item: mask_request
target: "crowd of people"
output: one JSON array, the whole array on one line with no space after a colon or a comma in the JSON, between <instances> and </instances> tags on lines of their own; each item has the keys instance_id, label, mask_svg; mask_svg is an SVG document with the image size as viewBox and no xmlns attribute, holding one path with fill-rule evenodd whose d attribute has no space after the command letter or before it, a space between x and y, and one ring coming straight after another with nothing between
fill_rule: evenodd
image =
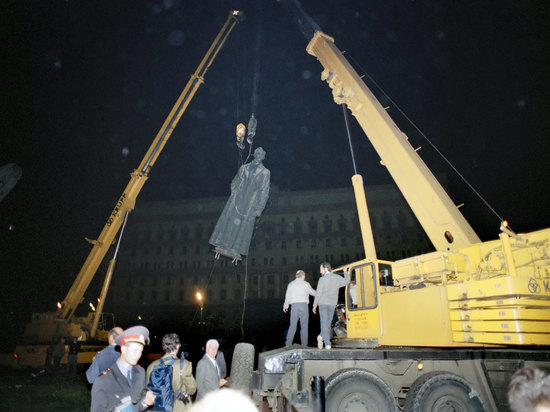
<instances>
[{"instance_id":1,"label":"crowd of people","mask_svg":"<svg viewBox=\"0 0 550 412\"><path fill-rule=\"evenodd\" d=\"M224 405L224 411L231 407L238 411L257 410L250 398L239 392L227 388L227 368L223 353L219 349L219 342L215 339L210 339L205 343L203 356L196 365L195 378L191 362L178 356L181 349L181 343L178 335L174 333L166 334L162 340L163 357L152 362L145 371L138 363L142 355L144 346L149 343L149 330L143 326L135 326L123 331L119 328L113 328L109 335L109 345L97 354L86 373L87 380L92 386L91 412L118 410L144 411L148 409L182 411L209 411L210 405ZM340 288L350 283L350 273L345 273L343 277L333 273L329 263L325 262L320 265L321 278L315 291L305 279L305 272L301 270L296 271L296 279L288 285L283 307L284 313L291 309L291 324L287 334L286 345L291 345L299 322L300 324L302 345L307 346L308 338L309 296L314 296L313 313L319 308L320 322L320 333L317 339L319 348L331 349L330 334L330 327Z\"/></svg>"},{"instance_id":2,"label":"crowd of people","mask_svg":"<svg viewBox=\"0 0 550 412\"><path fill-rule=\"evenodd\" d=\"M68 345L68 353L65 342L65 338L61 337L56 342L52 341L46 352L46 360L45 365L48 369L51 367L53 372L56 373L60 372L61 368L61 362L64 356L67 354L67 371L73 375L77 373L77 359L80 348L80 337L74 337ZM51 364L53 359L53 365Z\"/></svg>"},{"instance_id":3,"label":"crowd of people","mask_svg":"<svg viewBox=\"0 0 550 412\"><path fill-rule=\"evenodd\" d=\"M196 372L194 378L192 363L178 355L181 349L181 343L178 335L174 333L166 334L162 340L163 356L150 364L145 371L138 363L145 347L149 342L149 330L143 326L135 326L128 329L114 328L109 332L109 345L97 354L86 372L87 381L92 384L91 405L91 412L118 410L144 411L148 409L157 410L188 411L210 411L218 410L215 405L223 405L225 410L258 411L250 397L227 387L227 368L223 353L219 348L219 342L215 339L210 339L205 343L203 356L196 365ZM291 324L287 334L286 345L291 345L299 322L300 324L302 345L307 346L308 338L309 296L314 296L313 313L319 308L320 322L320 333L317 339L319 348L331 349L329 328L338 298L338 290L350 282L350 273L345 273L343 277L333 273L329 263L325 262L320 265L321 278L315 291L305 279L305 272L301 270L296 271L296 279L288 285L283 307L284 313L291 309ZM59 358L54 354L54 364Z\"/></svg>"},{"instance_id":4,"label":"crowd of people","mask_svg":"<svg viewBox=\"0 0 550 412\"><path fill-rule=\"evenodd\" d=\"M182 344L177 333L165 334L162 340L163 356L148 365L146 370L138 364L145 346L149 344L149 330L143 326L135 326L125 330L115 326L109 333L109 345L97 354L86 372L86 377L91 386L91 412L114 411L170 410L177 412L198 412L229 411L250 412L258 410L248 394L229 388L226 361L216 339L209 339L204 346L204 354L197 364L194 377L192 363L185 358L185 352L180 355ZM339 289L347 285L355 286L348 271L342 275L333 273L330 263L325 262L320 265L320 277L316 290L311 287L303 270L297 270L295 279L288 284L283 307L285 314L290 308L290 324L285 342L286 346L292 345L299 323L300 327L300 340L303 347L308 345L309 310L310 296L314 297L312 309L313 314L319 313L320 323L317 345L319 349L331 349L331 324L338 299ZM525 367L514 374L509 385L508 400L511 411L550 412L550 372L544 368ZM61 337L49 352L53 361L53 370L58 372L62 357L67 354L65 340ZM77 357L80 345L78 338L73 338L68 347L68 371L76 373Z\"/></svg>"},{"instance_id":5,"label":"crowd of people","mask_svg":"<svg viewBox=\"0 0 550 412\"><path fill-rule=\"evenodd\" d=\"M123 331L118 328L111 330L110 341L114 342L97 354L86 373L88 381L92 383L91 412L108 411L143 411L149 409L153 410L190 411L216 411L214 405L225 404L225 411L258 411L251 399L238 391L226 388L227 368L223 352L218 351L219 343L216 339L211 339L206 342L204 355L197 365L195 379L191 362L178 355L181 349L181 343L178 335L174 333L166 334L162 340L163 356L150 364L145 371L138 363L145 347L149 342L149 330L143 326L135 326ZM107 362L111 362L110 366L104 367ZM221 394L214 394L222 389ZM113 348L118 347L119 352Z\"/></svg>"}]
</instances>

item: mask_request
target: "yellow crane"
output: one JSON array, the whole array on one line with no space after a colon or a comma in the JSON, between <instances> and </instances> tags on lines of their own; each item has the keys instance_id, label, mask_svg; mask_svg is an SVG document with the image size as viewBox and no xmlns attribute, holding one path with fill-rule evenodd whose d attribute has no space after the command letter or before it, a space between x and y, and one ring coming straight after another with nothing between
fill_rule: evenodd
<instances>
[{"instance_id":1,"label":"yellow crane","mask_svg":"<svg viewBox=\"0 0 550 412\"><path fill-rule=\"evenodd\" d=\"M204 81L204 76L235 26L244 19L244 14L237 10L232 10L198 67L187 83L137 169L132 172L130 180L109 216L97 240L87 240L93 245L92 249L63 301L59 303L57 312L43 313L33 313L31 321L25 328L24 345L16 346L16 353L19 358L19 364L36 366L43 365L46 355L46 345L58 337L79 337L84 341L100 339L107 341L108 330L98 330L98 325L116 261L116 256L110 261L96 310L91 312L85 317L76 317L75 312L106 254L116 238L128 215L134 208L137 197L149 176L151 170L180 119L199 87ZM96 346L82 345L78 360L82 363L89 363L95 354Z\"/></svg>"},{"instance_id":2,"label":"yellow crane","mask_svg":"<svg viewBox=\"0 0 550 412\"><path fill-rule=\"evenodd\" d=\"M550 291L546 286L550 281L550 229L524 234L516 234L510 231L503 221L498 241L482 242L409 142L407 137L397 126L334 44L333 38L317 31L306 50L317 57L324 68L321 77L330 87L336 103L346 105L358 121L435 247L435 252L393 262L377 261L366 207L359 209L366 255L366 260L345 266L356 276L358 303L355 309L348 304L348 338L368 341L370 346L389 345L428 346L478 346L498 344L535 345L550 345ZM357 175L352 178L354 188L363 188L362 179ZM381 274L390 275L393 282L385 286ZM358 205L367 203L358 197Z\"/></svg>"}]
</instances>

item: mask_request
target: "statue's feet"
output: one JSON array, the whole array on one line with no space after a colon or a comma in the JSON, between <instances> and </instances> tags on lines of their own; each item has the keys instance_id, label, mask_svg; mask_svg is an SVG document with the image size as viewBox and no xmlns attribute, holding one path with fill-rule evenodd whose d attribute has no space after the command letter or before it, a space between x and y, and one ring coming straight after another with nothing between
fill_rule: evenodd
<instances>
[{"instance_id":1,"label":"statue's feet","mask_svg":"<svg viewBox=\"0 0 550 412\"><path fill-rule=\"evenodd\" d=\"M219 258L219 255L225 256L232 259L234 261L238 261L242 260L242 256L237 252L233 250L229 249L221 248L223 247L216 246L214 249L214 253L216 254L216 258Z\"/></svg>"}]
</instances>

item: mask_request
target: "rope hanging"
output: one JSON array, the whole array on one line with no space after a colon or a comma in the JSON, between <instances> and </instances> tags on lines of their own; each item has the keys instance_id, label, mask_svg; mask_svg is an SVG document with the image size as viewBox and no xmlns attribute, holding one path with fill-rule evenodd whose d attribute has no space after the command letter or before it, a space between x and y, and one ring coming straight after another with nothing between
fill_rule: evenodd
<instances>
[{"instance_id":1,"label":"rope hanging","mask_svg":"<svg viewBox=\"0 0 550 412\"><path fill-rule=\"evenodd\" d=\"M251 115L248 122L248 132L246 133L246 129L243 123L239 123L236 130L237 144L241 161L241 165L248 161L252 152L253 140L256 134L257 122L255 115L257 113L258 99L258 92L260 76L262 34L263 10L262 1L258 0L258 12L256 41L254 49L255 54L254 63L254 70L252 80L251 111ZM242 162L242 152L245 148L244 139L245 133L246 135L246 140L249 145L246 159Z\"/></svg>"}]
</instances>

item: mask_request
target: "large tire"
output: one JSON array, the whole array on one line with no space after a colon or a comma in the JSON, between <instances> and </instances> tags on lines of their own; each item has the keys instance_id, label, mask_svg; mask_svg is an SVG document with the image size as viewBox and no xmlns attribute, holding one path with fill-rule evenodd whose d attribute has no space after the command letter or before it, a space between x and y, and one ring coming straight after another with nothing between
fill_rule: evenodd
<instances>
[{"instance_id":1,"label":"large tire","mask_svg":"<svg viewBox=\"0 0 550 412\"><path fill-rule=\"evenodd\" d=\"M484 412L485 410L483 403L479 395L467 381L459 376L451 373L441 372L430 372L423 375L416 380L411 387L407 395L405 403L405 412L422 412L426 411L441 412Z\"/></svg>"},{"instance_id":2,"label":"large tire","mask_svg":"<svg viewBox=\"0 0 550 412\"><path fill-rule=\"evenodd\" d=\"M327 381L325 389L326 395L326 410L332 412L395 412L398 408L395 398L387 384L376 375L363 369L352 368L340 371L330 377Z\"/></svg>"},{"instance_id":3,"label":"large tire","mask_svg":"<svg viewBox=\"0 0 550 412\"><path fill-rule=\"evenodd\" d=\"M231 388L234 389L240 390L248 394L251 390L251 382L254 363L254 358L255 350L253 345L248 343L239 343L235 346L233 355L229 383Z\"/></svg>"}]
</instances>

